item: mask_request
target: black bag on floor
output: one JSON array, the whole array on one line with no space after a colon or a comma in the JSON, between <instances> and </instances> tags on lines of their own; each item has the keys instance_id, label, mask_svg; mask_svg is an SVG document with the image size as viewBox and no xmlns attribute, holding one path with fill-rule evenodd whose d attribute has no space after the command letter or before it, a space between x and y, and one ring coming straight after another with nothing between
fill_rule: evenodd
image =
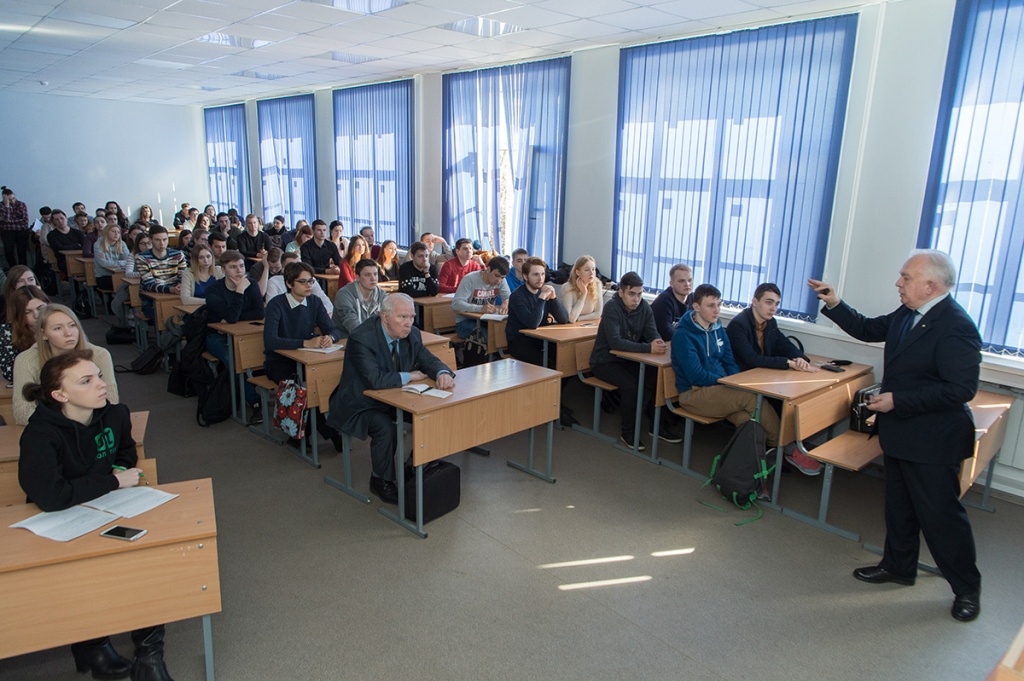
<instances>
[{"instance_id":1,"label":"black bag on floor","mask_svg":"<svg viewBox=\"0 0 1024 681\"><path fill-rule=\"evenodd\" d=\"M164 357L163 351L155 345L151 345L130 363L130 367L116 366L115 371L119 373L135 373L141 375L148 375L153 373L159 368Z\"/></svg>"},{"instance_id":2,"label":"black bag on floor","mask_svg":"<svg viewBox=\"0 0 1024 681\"><path fill-rule=\"evenodd\" d=\"M182 368L181 362L176 361L172 361L168 377L167 392L186 398L195 396L196 394L191 382L185 373Z\"/></svg>"},{"instance_id":3,"label":"black bag on floor","mask_svg":"<svg viewBox=\"0 0 1024 681\"><path fill-rule=\"evenodd\" d=\"M759 492L763 489L774 466L768 467L766 460L766 431L760 423L752 420L740 425L721 453L714 459L710 476L705 485L712 485L729 501L739 508L745 510L753 506L759 511L757 517L737 524L743 524L762 517L756 501Z\"/></svg>"},{"instance_id":4,"label":"black bag on floor","mask_svg":"<svg viewBox=\"0 0 1024 681\"><path fill-rule=\"evenodd\" d=\"M460 503L460 491L461 473L459 467L442 459L425 465L423 469L423 521L427 523L456 509ZM415 469L407 466L405 489L405 515L407 520L414 521L416 517L415 496Z\"/></svg>"},{"instance_id":5,"label":"black bag on floor","mask_svg":"<svg viewBox=\"0 0 1024 681\"><path fill-rule=\"evenodd\" d=\"M196 418L199 425L204 427L227 420L232 416L231 389L231 381L234 377L230 375L225 367L221 367L211 383L192 383L197 392L198 400Z\"/></svg>"},{"instance_id":6,"label":"black bag on floor","mask_svg":"<svg viewBox=\"0 0 1024 681\"><path fill-rule=\"evenodd\" d=\"M115 345L130 344L135 342L135 333L133 329L126 327L115 327L110 328L106 333L106 345Z\"/></svg>"}]
</instances>

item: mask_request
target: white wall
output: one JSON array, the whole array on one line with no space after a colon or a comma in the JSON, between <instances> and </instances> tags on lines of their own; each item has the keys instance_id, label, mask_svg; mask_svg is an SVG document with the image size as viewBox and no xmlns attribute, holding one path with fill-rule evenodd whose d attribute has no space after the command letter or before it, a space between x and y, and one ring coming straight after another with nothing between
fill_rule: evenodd
<instances>
[{"instance_id":1,"label":"white wall","mask_svg":"<svg viewBox=\"0 0 1024 681\"><path fill-rule=\"evenodd\" d=\"M83 201L91 212L109 200L115 200L133 216L142 203L150 204L160 222L170 223L181 202L187 201L201 208L210 201L202 110L197 108L20 93L0 92L0 119L4 124L0 136L1 182L15 190L17 196L27 204L32 217L43 204L69 212L73 202Z\"/></svg>"}]
</instances>

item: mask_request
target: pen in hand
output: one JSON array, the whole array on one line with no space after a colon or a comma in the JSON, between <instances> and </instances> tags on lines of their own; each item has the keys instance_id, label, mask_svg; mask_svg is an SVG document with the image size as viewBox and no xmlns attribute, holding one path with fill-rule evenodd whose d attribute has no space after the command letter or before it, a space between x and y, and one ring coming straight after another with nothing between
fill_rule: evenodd
<instances>
[{"instance_id":1,"label":"pen in hand","mask_svg":"<svg viewBox=\"0 0 1024 681\"><path fill-rule=\"evenodd\" d=\"M125 471L127 470L124 466L114 465L111 467L115 470L121 471ZM145 477L144 473L140 472L139 475L140 478L145 478Z\"/></svg>"}]
</instances>

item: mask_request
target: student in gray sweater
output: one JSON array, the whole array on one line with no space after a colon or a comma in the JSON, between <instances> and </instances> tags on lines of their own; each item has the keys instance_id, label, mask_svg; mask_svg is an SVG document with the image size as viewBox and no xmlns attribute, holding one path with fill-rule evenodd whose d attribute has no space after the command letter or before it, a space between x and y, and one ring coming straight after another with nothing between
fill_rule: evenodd
<instances>
[{"instance_id":1,"label":"student in gray sweater","mask_svg":"<svg viewBox=\"0 0 1024 681\"><path fill-rule=\"evenodd\" d=\"M658 333L651 307L643 298L643 280L634 272L628 272L620 280L618 294L605 305L591 357L591 369L595 377L617 386L621 401L621 444L633 448L638 394L638 363L614 356L612 350L659 354L666 354L668 346ZM644 404L652 407L656 380L656 370L652 367L646 367ZM680 438L663 425L659 436L666 442L682 442ZM639 451L645 451L645 445L641 439L638 446Z\"/></svg>"},{"instance_id":2,"label":"student in gray sweater","mask_svg":"<svg viewBox=\"0 0 1024 681\"><path fill-rule=\"evenodd\" d=\"M507 314L510 291L505 278L509 271L509 263L503 256L497 256L490 259L485 269L467 274L460 282L452 303L452 307L456 314L456 333L462 338L468 338L476 327L477 319L459 313L469 312L486 314L490 313Z\"/></svg>"},{"instance_id":3,"label":"student in gray sweater","mask_svg":"<svg viewBox=\"0 0 1024 681\"><path fill-rule=\"evenodd\" d=\"M378 314L381 305L388 294L378 286L378 268L373 260L365 258L356 263L356 280L346 285L338 291L334 299L332 320L341 332L341 337L345 338L366 319Z\"/></svg>"}]
</instances>

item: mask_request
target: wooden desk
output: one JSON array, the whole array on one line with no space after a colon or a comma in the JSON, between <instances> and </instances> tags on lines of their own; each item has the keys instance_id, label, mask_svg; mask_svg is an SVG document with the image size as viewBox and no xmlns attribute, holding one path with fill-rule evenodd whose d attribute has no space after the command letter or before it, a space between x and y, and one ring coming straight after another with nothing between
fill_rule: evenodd
<instances>
[{"instance_id":1,"label":"wooden desk","mask_svg":"<svg viewBox=\"0 0 1024 681\"><path fill-rule=\"evenodd\" d=\"M338 272L333 274L315 274L316 279L320 282L321 287L332 302L333 302L336 295L339 289L339 276Z\"/></svg>"},{"instance_id":2,"label":"wooden desk","mask_svg":"<svg viewBox=\"0 0 1024 681\"><path fill-rule=\"evenodd\" d=\"M857 378L872 371L872 366L856 363L842 367L845 371L841 373L822 371L815 373L787 370L756 368L719 379L720 384L754 393L758 398L758 411L762 408L763 397L779 399L782 403L780 422L779 443L776 449L775 470L773 477L773 487L770 505L777 508L781 477L782 447L794 439L795 427L793 419L793 405L815 399L816 395ZM821 363L829 359L818 356L810 356L812 363Z\"/></svg>"},{"instance_id":3,"label":"wooden desk","mask_svg":"<svg viewBox=\"0 0 1024 681\"><path fill-rule=\"evenodd\" d=\"M112 541L93 532L70 542L51 541L9 526L39 512L36 506L28 503L0 509L0 605L0 659L112 634L195 617L203 617L207 680L214 680L211 614L221 612L216 523L211 479L204 479L159 486L164 490L181 496L132 520L130 524L147 529L148 534L134 542Z\"/></svg>"},{"instance_id":4,"label":"wooden desk","mask_svg":"<svg viewBox=\"0 0 1024 681\"><path fill-rule=\"evenodd\" d=\"M507 347L506 327L507 325L507 314L505 318L499 321L493 320L487 320L486 325L487 345L484 349L487 355L492 355L497 354L503 356L504 351ZM467 312L456 313L469 318L475 318L477 321L477 328L479 329L481 325L483 313Z\"/></svg>"},{"instance_id":5,"label":"wooden desk","mask_svg":"<svg viewBox=\"0 0 1024 681\"><path fill-rule=\"evenodd\" d=\"M241 398L244 394L247 370L262 368L265 357L263 347L263 320L258 321L247 321L232 323L220 322L208 324L208 328L231 337L231 342L228 354L228 370L233 377L231 384L232 418L243 426L247 424L246 402Z\"/></svg>"},{"instance_id":6,"label":"wooden desk","mask_svg":"<svg viewBox=\"0 0 1024 681\"><path fill-rule=\"evenodd\" d=\"M182 304L178 303L180 304L173 305L173 309L177 312L183 314L192 314L206 304Z\"/></svg>"},{"instance_id":7,"label":"wooden desk","mask_svg":"<svg viewBox=\"0 0 1024 681\"><path fill-rule=\"evenodd\" d=\"M1006 433L1009 411L1015 401L1013 396L979 390L974 398L969 403L975 423L975 446L973 456L962 461L960 475L960 497L964 497L981 473L988 469L982 500L980 504L968 501L963 502L984 511L995 512L994 508L988 504L994 470L994 459L1002 447Z\"/></svg>"},{"instance_id":8,"label":"wooden desk","mask_svg":"<svg viewBox=\"0 0 1024 681\"><path fill-rule=\"evenodd\" d=\"M140 289L140 295L148 298L154 301L154 319L157 342L159 343L161 334L165 326L167 320L176 316L175 305L180 304L180 294L152 292Z\"/></svg>"},{"instance_id":9,"label":"wooden desk","mask_svg":"<svg viewBox=\"0 0 1024 681\"><path fill-rule=\"evenodd\" d=\"M661 408L665 404L663 386L666 369L671 369L671 345L669 342L666 352L662 354L630 352L612 350L613 355L638 363L638 396L635 414L634 439L632 450L626 450L635 456L654 463L660 463L657 454L659 440ZM647 365L657 368L657 374L655 390L655 413L652 428L653 434L649 457L639 452L639 445L642 422L642 411L645 399L644 387L646 370Z\"/></svg>"},{"instance_id":10,"label":"wooden desk","mask_svg":"<svg viewBox=\"0 0 1024 681\"><path fill-rule=\"evenodd\" d=\"M578 373L574 346L579 342L595 338L598 330L598 322L588 321L583 323L544 326L537 329L524 329L519 332L529 337L537 338L543 341L543 363L547 366L550 343L556 346L555 369L562 373L563 377L570 377Z\"/></svg>"},{"instance_id":11,"label":"wooden desk","mask_svg":"<svg viewBox=\"0 0 1024 681\"><path fill-rule=\"evenodd\" d=\"M85 272L83 263L79 260L84 252L80 249L75 250L63 250L59 252L65 257L65 264L67 277L72 292L73 298L77 298L78 292L78 284L85 282Z\"/></svg>"},{"instance_id":12,"label":"wooden desk","mask_svg":"<svg viewBox=\"0 0 1024 681\"><path fill-rule=\"evenodd\" d=\"M8 382L4 380L0 382L0 414L8 424L14 424L13 411L13 387L8 387Z\"/></svg>"},{"instance_id":13,"label":"wooden desk","mask_svg":"<svg viewBox=\"0 0 1024 681\"><path fill-rule=\"evenodd\" d=\"M454 294L442 294L442 295L414 298L413 301L417 308L419 325L422 330L437 334L444 330L455 329L455 314L451 307Z\"/></svg>"},{"instance_id":14,"label":"wooden desk","mask_svg":"<svg viewBox=\"0 0 1024 681\"><path fill-rule=\"evenodd\" d=\"M398 279L393 281L386 281L378 283L378 287L384 290L389 293L394 293L398 291L399 283Z\"/></svg>"},{"instance_id":15,"label":"wooden desk","mask_svg":"<svg viewBox=\"0 0 1024 681\"><path fill-rule=\"evenodd\" d=\"M423 465L433 461L529 428L530 440L527 466L509 460L507 464L551 483L553 424L559 417L561 375L555 371L510 359L506 359L460 370L451 397L441 399L405 392L398 388L365 392L372 397L397 409L398 514L382 508L379 512L424 539L422 504ZM406 450L404 442L404 411L412 414L412 458L416 473L416 523L405 520L404 467L402 463ZM546 468L542 471L534 469L534 427L547 422Z\"/></svg>"}]
</instances>

